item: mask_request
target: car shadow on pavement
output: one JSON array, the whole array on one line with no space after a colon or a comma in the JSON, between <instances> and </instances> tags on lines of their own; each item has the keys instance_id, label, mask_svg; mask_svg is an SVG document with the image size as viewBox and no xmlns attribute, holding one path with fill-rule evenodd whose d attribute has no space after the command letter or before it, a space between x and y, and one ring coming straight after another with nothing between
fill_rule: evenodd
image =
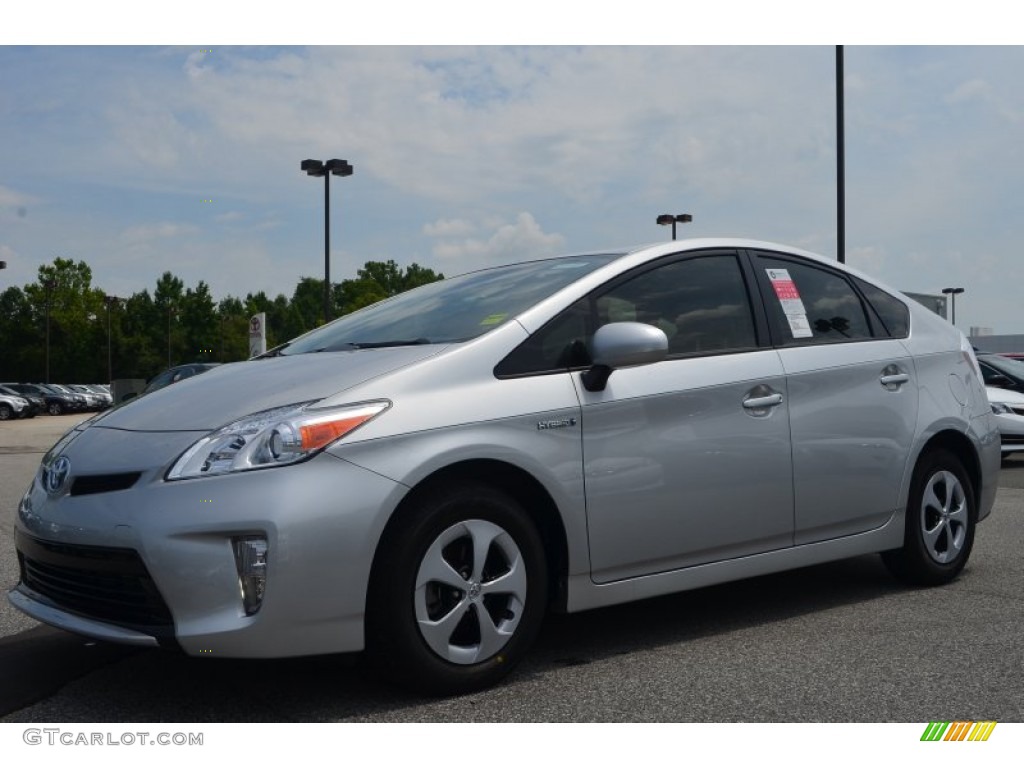
<instances>
[{"instance_id":1,"label":"car shadow on pavement","mask_svg":"<svg viewBox=\"0 0 1024 768\"><path fill-rule=\"evenodd\" d=\"M36 703L6 714L6 722L310 722L414 720L439 719L431 700L384 683L360 653L281 660L241 660L188 657L168 651L137 651L98 643L90 652L100 661L87 676L72 680L55 696L50 685L35 686L43 694ZM458 709L457 702L472 703L482 719L533 719L506 709L509 694L516 689L548 684L565 670L676 645L685 650L688 643L786 622L793 618L851 604L881 600L891 595L912 591L892 579L876 556L866 556L578 614L548 616L539 640L518 670L501 687L453 700L452 720L472 719ZM49 640L57 656L82 639L47 629L58 638Z\"/></svg>"}]
</instances>

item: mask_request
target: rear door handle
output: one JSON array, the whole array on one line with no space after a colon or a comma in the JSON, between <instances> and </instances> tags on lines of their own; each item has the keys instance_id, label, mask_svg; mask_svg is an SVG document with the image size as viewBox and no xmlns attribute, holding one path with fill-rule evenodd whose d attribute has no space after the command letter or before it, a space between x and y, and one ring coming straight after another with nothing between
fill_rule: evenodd
<instances>
[{"instance_id":1,"label":"rear door handle","mask_svg":"<svg viewBox=\"0 0 1024 768\"><path fill-rule=\"evenodd\" d=\"M892 364L885 367L881 373L879 381L883 387L890 391L898 391L901 385L907 383L910 379L909 374L901 369L896 364Z\"/></svg>"},{"instance_id":2,"label":"rear door handle","mask_svg":"<svg viewBox=\"0 0 1024 768\"><path fill-rule=\"evenodd\" d=\"M882 376L879 381L885 386L905 383L909 381L909 375L905 373Z\"/></svg>"}]
</instances>

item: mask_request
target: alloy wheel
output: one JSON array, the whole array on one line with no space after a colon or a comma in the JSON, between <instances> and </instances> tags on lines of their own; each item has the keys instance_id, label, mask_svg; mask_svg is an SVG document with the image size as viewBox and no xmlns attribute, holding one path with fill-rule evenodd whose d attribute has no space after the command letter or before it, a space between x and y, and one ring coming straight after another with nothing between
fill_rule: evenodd
<instances>
[{"instance_id":1,"label":"alloy wheel","mask_svg":"<svg viewBox=\"0 0 1024 768\"><path fill-rule=\"evenodd\" d=\"M507 531L492 522L474 519L457 523L443 531L427 549L421 561L416 579L414 597L416 621L423 640L442 659L458 665L474 664L498 655L512 638L523 615L527 596L527 573L519 547Z\"/></svg>"},{"instance_id":2,"label":"alloy wheel","mask_svg":"<svg viewBox=\"0 0 1024 768\"><path fill-rule=\"evenodd\" d=\"M920 521L924 545L930 557L938 563L948 563L956 559L963 548L966 537L969 510L964 489L956 475L947 470L941 470L932 475L926 484L921 502Z\"/></svg>"}]
</instances>

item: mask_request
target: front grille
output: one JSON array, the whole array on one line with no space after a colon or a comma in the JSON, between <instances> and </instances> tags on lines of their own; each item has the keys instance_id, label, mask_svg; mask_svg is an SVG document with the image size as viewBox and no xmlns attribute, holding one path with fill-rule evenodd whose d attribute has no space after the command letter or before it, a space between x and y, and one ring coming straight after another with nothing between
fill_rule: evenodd
<instances>
[{"instance_id":1,"label":"front grille","mask_svg":"<svg viewBox=\"0 0 1024 768\"><path fill-rule=\"evenodd\" d=\"M69 492L71 496L109 492L127 489L134 485L141 475L140 472L98 475L84 475L75 477L73 481Z\"/></svg>"},{"instance_id":2,"label":"front grille","mask_svg":"<svg viewBox=\"0 0 1024 768\"><path fill-rule=\"evenodd\" d=\"M16 540L22 583L62 610L158 637L173 636L173 619L138 553L134 549L61 544L39 540L17 531Z\"/></svg>"},{"instance_id":3,"label":"front grille","mask_svg":"<svg viewBox=\"0 0 1024 768\"><path fill-rule=\"evenodd\" d=\"M1001 434L1001 441L1003 445L1019 445L1024 446L1024 435L1013 435Z\"/></svg>"}]
</instances>

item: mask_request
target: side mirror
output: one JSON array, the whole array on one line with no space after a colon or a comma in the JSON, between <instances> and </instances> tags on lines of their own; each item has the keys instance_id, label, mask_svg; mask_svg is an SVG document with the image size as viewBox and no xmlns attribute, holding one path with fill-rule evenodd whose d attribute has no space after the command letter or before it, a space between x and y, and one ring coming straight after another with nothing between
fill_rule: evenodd
<instances>
[{"instance_id":1,"label":"side mirror","mask_svg":"<svg viewBox=\"0 0 1024 768\"><path fill-rule=\"evenodd\" d=\"M593 365L582 376L582 381L587 391L602 391L614 369L648 364L660 361L666 357L668 350L668 339L663 331L651 325L634 322L618 322L605 325L598 329L593 338L591 346Z\"/></svg>"}]
</instances>

